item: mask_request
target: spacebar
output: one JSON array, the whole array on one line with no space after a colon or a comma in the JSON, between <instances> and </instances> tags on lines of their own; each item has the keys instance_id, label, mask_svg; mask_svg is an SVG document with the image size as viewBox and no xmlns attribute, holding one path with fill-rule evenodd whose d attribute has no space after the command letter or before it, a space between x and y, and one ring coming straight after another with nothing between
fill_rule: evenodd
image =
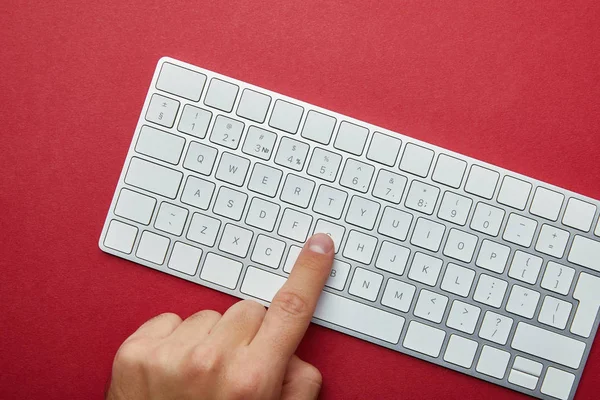
<instances>
[{"instance_id":1,"label":"spacebar","mask_svg":"<svg viewBox=\"0 0 600 400\"><path fill-rule=\"evenodd\" d=\"M369 336L395 344L398 343L405 320L404 318L325 291L321 295L313 317ZM275 294L285 282L287 278L253 267L248 267L241 289L243 293L271 302Z\"/></svg>"}]
</instances>

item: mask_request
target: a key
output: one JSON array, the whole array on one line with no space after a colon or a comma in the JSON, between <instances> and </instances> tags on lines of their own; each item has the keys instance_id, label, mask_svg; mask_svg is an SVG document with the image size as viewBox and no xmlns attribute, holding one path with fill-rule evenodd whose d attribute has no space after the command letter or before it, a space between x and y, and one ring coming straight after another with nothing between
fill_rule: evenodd
<instances>
[{"instance_id":1,"label":"a key","mask_svg":"<svg viewBox=\"0 0 600 400\"><path fill-rule=\"evenodd\" d=\"M162 131L146 125L143 125L140 131L135 148L136 152L143 154L156 159L161 160L174 165L178 164L185 142L185 138Z\"/></svg>"},{"instance_id":2,"label":"a key","mask_svg":"<svg viewBox=\"0 0 600 400\"><path fill-rule=\"evenodd\" d=\"M356 226L369 230L373 229L376 219L378 215L380 206L380 204L356 195L352 197L346 216L346 222Z\"/></svg>"},{"instance_id":3,"label":"a key","mask_svg":"<svg viewBox=\"0 0 600 400\"><path fill-rule=\"evenodd\" d=\"M125 178L125 183L133 186L171 199L175 199L183 176L181 172L135 157L133 157L130 162Z\"/></svg>"},{"instance_id":4,"label":"a key","mask_svg":"<svg viewBox=\"0 0 600 400\"><path fill-rule=\"evenodd\" d=\"M473 296L473 299L478 302L486 304L499 309L501 305L508 285L506 281L495 278L485 274L481 274Z\"/></svg>"},{"instance_id":5,"label":"a key","mask_svg":"<svg viewBox=\"0 0 600 400\"><path fill-rule=\"evenodd\" d=\"M340 185L365 193L368 191L372 177L374 173L374 166L349 158L346 162L340 179Z\"/></svg>"},{"instance_id":6,"label":"a key","mask_svg":"<svg viewBox=\"0 0 600 400\"><path fill-rule=\"evenodd\" d=\"M251 257L251 260L262 265L264 265L274 269L278 268L282 258L285 248L285 243L279 240L263 235L258 235Z\"/></svg>"},{"instance_id":7,"label":"a key","mask_svg":"<svg viewBox=\"0 0 600 400\"><path fill-rule=\"evenodd\" d=\"M210 137L210 142L232 149L237 149L240 143L242 134L245 125L240 121L235 120L231 118L220 115L217 115Z\"/></svg>"},{"instance_id":8,"label":"a key","mask_svg":"<svg viewBox=\"0 0 600 400\"><path fill-rule=\"evenodd\" d=\"M309 175L323 179L327 181L332 182L336 180L337 175L342 159L340 155L319 148L315 148L312 155L307 171Z\"/></svg>"},{"instance_id":9,"label":"a key","mask_svg":"<svg viewBox=\"0 0 600 400\"><path fill-rule=\"evenodd\" d=\"M499 273L503 273L510 254L510 248L507 246L485 239L483 242L476 261L476 265L491 271Z\"/></svg>"},{"instance_id":10,"label":"a key","mask_svg":"<svg viewBox=\"0 0 600 400\"><path fill-rule=\"evenodd\" d=\"M242 147L242 151L246 154L254 156L264 160L269 160L273 152L276 140L276 135L272 132L254 126L250 126L247 131L246 138Z\"/></svg>"},{"instance_id":11,"label":"a key","mask_svg":"<svg viewBox=\"0 0 600 400\"><path fill-rule=\"evenodd\" d=\"M343 226L335 224L325 220L319 219L316 224L314 229L313 234L320 233L324 233L330 236L334 243L334 247L336 254L339 250L344 235L345 229Z\"/></svg>"},{"instance_id":12,"label":"a key","mask_svg":"<svg viewBox=\"0 0 600 400\"><path fill-rule=\"evenodd\" d=\"M502 182L498 196L498 202L520 210L524 210L528 201L532 186L530 183L509 176L505 176Z\"/></svg>"},{"instance_id":13,"label":"a key","mask_svg":"<svg viewBox=\"0 0 600 400\"><path fill-rule=\"evenodd\" d=\"M428 175L434 155L433 151L424 147L409 143L405 146L400 165L400 170L422 177L426 177Z\"/></svg>"},{"instance_id":14,"label":"a key","mask_svg":"<svg viewBox=\"0 0 600 400\"><path fill-rule=\"evenodd\" d=\"M265 94L249 89L244 89L241 96L237 111L237 115L251 120L258 123L264 123L271 101L271 97Z\"/></svg>"},{"instance_id":15,"label":"a key","mask_svg":"<svg viewBox=\"0 0 600 400\"><path fill-rule=\"evenodd\" d=\"M562 221L564 225L586 232L590 230L596 210L596 206L592 204L574 198L570 198L567 203L566 209Z\"/></svg>"},{"instance_id":16,"label":"a key","mask_svg":"<svg viewBox=\"0 0 600 400\"><path fill-rule=\"evenodd\" d=\"M218 151L214 148L197 142L191 141L183 163L184 168L197 172L203 175L211 175L213 167L216 160Z\"/></svg>"},{"instance_id":17,"label":"a key","mask_svg":"<svg viewBox=\"0 0 600 400\"><path fill-rule=\"evenodd\" d=\"M500 176L498 172L476 165L471 166L465 187L465 191L472 194L488 199L492 198L495 192L496 186Z\"/></svg>"},{"instance_id":18,"label":"a key","mask_svg":"<svg viewBox=\"0 0 600 400\"><path fill-rule=\"evenodd\" d=\"M479 307L457 300L454 300L451 308L446 325L451 328L470 334L474 333L481 311Z\"/></svg>"},{"instance_id":19,"label":"a key","mask_svg":"<svg viewBox=\"0 0 600 400\"><path fill-rule=\"evenodd\" d=\"M510 214L503 236L502 236L504 240L526 247L531 245L537 225L536 221L517 214Z\"/></svg>"},{"instance_id":20,"label":"a key","mask_svg":"<svg viewBox=\"0 0 600 400\"><path fill-rule=\"evenodd\" d=\"M397 275L401 275L404 273L410 254L410 250L407 248L384 240L381 247L374 265L379 269L387 271Z\"/></svg>"},{"instance_id":21,"label":"a key","mask_svg":"<svg viewBox=\"0 0 600 400\"><path fill-rule=\"evenodd\" d=\"M377 243L377 238L361 233L357 231L351 230L348 236L343 252L344 257L369 265L371 262Z\"/></svg>"},{"instance_id":22,"label":"a key","mask_svg":"<svg viewBox=\"0 0 600 400\"><path fill-rule=\"evenodd\" d=\"M204 102L208 106L227 112L231 112L239 89L237 85L213 77L210 82Z\"/></svg>"},{"instance_id":23,"label":"a key","mask_svg":"<svg viewBox=\"0 0 600 400\"><path fill-rule=\"evenodd\" d=\"M443 264L442 260L425 254L420 252L416 252L409 271L408 276L411 279L425 284L431 286L435 286L437 282Z\"/></svg>"},{"instance_id":24,"label":"a key","mask_svg":"<svg viewBox=\"0 0 600 400\"><path fill-rule=\"evenodd\" d=\"M378 132L374 132L367 154L367 159L378 162L388 166L395 166L402 141L398 138Z\"/></svg>"},{"instance_id":25,"label":"a key","mask_svg":"<svg viewBox=\"0 0 600 400\"><path fill-rule=\"evenodd\" d=\"M336 118L311 110L307 114L307 115L301 134L301 136L308 139L325 145L329 144L336 122Z\"/></svg>"},{"instance_id":26,"label":"a key","mask_svg":"<svg viewBox=\"0 0 600 400\"><path fill-rule=\"evenodd\" d=\"M328 280L326 281L325 286L330 287L337 290L343 290L345 286L351 268L349 264L340 260L334 259Z\"/></svg>"},{"instance_id":27,"label":"a key","mask_svg":"<svg viewBox=\"0 0 600 400\"><path fill-rule=\"evenodd\" d=\"M413 219L413 215L388 206L384 210L380 224L378 228L378 232L389 237L402 241L406 240Z\"/></svg>"},{"instance_id":28,"label":"a key","mask_svg":"<svg viewBox=\"0 0 600 400\"><path fill-rule=\"evenodd\" d=\"M381 169L378 174L372 192L373 196L396 204L399 204L403 195L407 182L407 178L405 176L393 173L383 169Z\"/></svg>"},{"instance_id":29,"label":"a key","mask_svg":"<svg viewBox=\"0 0 600 400\"><path fill-rule=\"evenodd\" d=\"M420 217L417 221L411 240L412 244L429 250L434 252L438 252L445 230L444 225Z\"/></svg>"},{"instance_id":30,"label":"a key","mask_svg":"<svg viewBox=\"0 0 600 400\"><path fill-rule=\"evenodd\" d=\"M470 291L476 273L472 270L452 263L448 263L441 285L441 289L458 295L463 297L467 297Z\"/></svg>"},{"instance_id":31,"label":"a key","mask_svg":"<svg viewBox=\"0 0 600 400\"><path fill-rule=\"evenodd\" d=\"M471 262L478 240L477 236L452 228L449 233L443 253L447 256L467 263Z\"/></svg>"},{"instance_id":32,"label":"a key","mask_svg":"<svg viewBox=\"0 0 600 400\"><path fill-rule=\"evenodd\" d=\"M575 376L571 373L563 371L553 367L549 367L547 371L543 382L540 389L541 393L563 400L567 400L571 391L572 386L575 380Z\"/></svg>"},{"instance_id":33,"label":"a key","mask_svg":"<svg viewBox=\"0 0 600 400\"><path fill-rule=\"evenodd\" d=\"M484 316L483 322L479 332L479 337L502 345L506 344L509 335L513 324L513 319L490 311L487 311Z\"/></svg>"},{"instance_id":34,"label":"a key","mask_svg":"<svg viewBox=\"0 0 600 400\"><path fill-rule=\"evenodd\" d=\"M183 192L181 196L181 201L186 204L188 204L203 210L207 210L211 201L215 188L215 184L209 181L192 176L188 176Z\"/></svg>"},{"instance_id":35,"label":"a key","mask_svg":"<svg viewBox=\"0 0 600 400\"><path fill-rule=\"evenodd\" d=\"M309 202L312 196L315 184L312 180L309 180L293 174L288 174L285 181L280 198L283 201L304 208L308 207Z\"/></svg>"},{"instance_id":36,"label":"a key","mask_svg":"<svg viewBox=\"0 0 600 400\"><path fill-rule=\"evenodd\" d=\"M146 120L168 128L172 128L180 105L179 101L157 94L153 94L149 103L145 117Z\"/></svg>"},{"instance_id":37,"label":"a key","mask_svg":"<svg viewBox=\"0 0 600 400\"><path fill-rule=\"evenodd\" d=\"M348 196L346 192L336 189L326 185L320 185L316 197L313 207L313 211L336 219L340 218L346 202L347 196Z\"/></svg>"},{"instance_id":38,"label":"a key","mask_svg":"<svg viewBox=\"0 0 600 400\"><path fill-rule=\"evenodd\" d=\"M296 134L304 111L303 107L278 99L275 103L269 122L270 126L292 134Z\"/></svg>"},{"instance_id":39,"label":"a key","mask_svg":"<svg viewBox=\"0 0 600 400\"><path fill-rule=\"evenodd\" d=\"M438 213L438 217L443 220L455 223L459 225L464 226L467 220L472 204L472 199L447 191L444 194Z\"/></svg>"},{"instance_id":40,"label":"a key","mask_svg":"<svg viewBox=\"0 0 600 400\"><path fill-rule=\"evenodd\" d=\"M510 277L527 283L534 284L537 280L543 262L542 258L517 250L515 254L508 273Z\"/></svg>"},{"instance_id":41,"label":"a key","mask_svg":"<svg viewBox=\"0 0 600 400\"><path fill-rule=\"evenodd\" d=\"M154 227L159 230L170 233L177 236L181 235L188 215L188 210L184 208L165 202L162 202L154 224Z\"/></svg>"},{"instance_id":42,"label":"a key","mask_svg":"<svg viewBox=\"0 0 600 400\"><path fill-rule=\"evenodd\" d=\"M535 248L539 252L558 258L562 258L563 255L566 248L569 237L569 232L554 227L546 224L544 224L541 228Z\"/></svg>"},{"instance_id":43,"label":"a key","mask_svg":"<svg viewBox=\"0 0 600 400\"><path fill-rule=\"evenodd\" d=\"M287 238L295 240L302 243L306 241L310 226L312 222L312 218L310 215L302 213L290 208L285 208L280 225L278 230L278 234Z\"/></svg>"},{"instance_id":44,"label":"a key","mask_svg":"<svg viewBox=\"0 0 600 400\"><path fill-rule=\"evenodd\" d=\"M241 262L225 257L212 253L208 253L204 262L200 275L201 279L232 289L236 287L243 265Z\"/></svg>"},{"instance_id":45,"label":"a key","mask_svg":"<svg viewBox=\"0 0 600 400\"><path fill-rule=\"evenodd\" d=\"M595 240L590 239L576 234L568 255L568 261L581 266L600 272L600 249L600 242Z\"/></svg>"},{"instance_id":46,"label":"a key","mask_svg":"<svg viewBox=\"0 0 600 400\"><path fill-rule=\"evenodd\" d=\"M278 169L259 163L255 163L248 184L248 189L254 192L262 194L271 197L275 196L279 186L283 173Z\"/></svg>"},{"instance_id":47,"label":"a key","mask_svg":"<svg viewBox=\"0 0 600 400\"><path fill-rule=\"evenodd\" d=\"M464 338L455 334L452 334L449 339L447 347L444 356L444 361L461 366L465 368L471 368L478 346L478 342Z\"/></svg>"},{"instance_id":48,"label":"a key","mask_svg":"<svg viewBox=\"0 0 600 400\"><path fill-rule=\"evenodd\" d=\"M239 221L243 212L248 196L244 193L222 186L219 190L213 209L214 213L234 220Z\"/></svg>"},{"instance_id":49,"label":"a key","mask_svg":"<svg viewBox=\"0 0 600 400\"><path fill-rule=\"evenodd\" d=\"M571 312L572 304L550 296L545 296L538 318L538 321L542 323L558 329L563 329L565 328Z\"/></svg>"},{"instance_id":50,"label":"a key","mask_svg":"<svg viewBox=\"0 0 600 400\"><path fill-rule=\"evenodd\" d=\"M368 129L343 120L340 124L334 145L336 149L342 150L358 156L362 155L369 132Z\"/></svg>"},{"instance_id":51,"label":"a key","mask_svg":"<svg viewBox=\"0 0 600 400\"><path fill-rule=\"evenodd\" d=\"M141 236L139 244L136 253L136 257L149 261L158 265L163 265L170 242L168 238L149 231L144 231Z\"/></svg>"},{"instance_id":52,"label":"a key","mask_svg":"<svg viewBox=\"0 0 600 400\"><path fill-rule=\"evenodd\" d=\"M440 189L425 183L414 180L411 184L405 203L406 207L423 213L429 215L433 214L434 208L435 208L440 191Z\"/></svg>"},{"instance_id":53,"label":"a key","mask_svg":"<svg viewBox=\"0 0 600 400\"><path fill-rule=\"evenodd\" d=\"M540 285L544 288L560 294L566 295L569 291L572 283L575 272L573 268L569 267L550 261L548 263Z\"/></svg>"},{"instance_id":54,"label":"a key","mask_svg":"<svg viewBox=\"0 0 600 400\"><path fill-rule=\"evenodd\" d=\"M107 247L127 254L131 253L138 231L137 227L127 224L117 220L111 220L103 243Z\"/></svg>"},{"instance_id":55,"label":"a key","mask_svg":"<svg viewBox=\"0 0 600 400\"><path fill-rule=\"evenodd\" d=\"M199 248L185 244L181 242L175 242L168 264L168 268L191 276L195 276L202 254L202 250Z\"/></svg>"},{"instance_id":56,"label":"a key","mask_svg":"<svg viewBox=\"0 0 600 400\"><path fill-rule=\"evenodd\" d=\"M250 164L248 159L226 152L223 152L215 176L219 180L227 182L237 186L243 186Z\"/></svg>"},{"instance_id":57,"label":"a key","mask_svg":"<svg viewBox=\"0 0 600 400\"><path fill-rule=\"evenodd\" d=\"M275 163L292 169L298 171L302 170L309 150L309 145L305 143L294 140L287 137L282 137L275 158Z\"/></svg>"},{"instance_id":58,"label":"a key","mask_svg":"<svg viewBox=\"0 0 600 400\"><path fill-rule=\"evenodd\" d=\"M143 224L148 225L153 214L156 203L156 199L125 188L120 191L115 210L115 214L124 218Z\"/></svg>"},{"instance_id":59,"label":"a key","mask_svg":"<svg viewBox=\"0 0 600 400\"><path fill-rule=\"evenodd\" d=\"M505 375L509 360L510 360L510 353L490 346L484 345L475 369L478 372L501 380Z\"/></svg>"},{"instance_id":60,"label":"a key","mask_svg":"<svg viewBox=\"0 0 600 400\"><path fill-rule=\"evenodd\" d=\"M210 247L214 246L221 224L220 220L198 213L194 213L186 237L190 240Z\"/></svg>"},{"instance_id":61,"label":"a key","mask_svg":"<svg viewBox=\"0 0 600 400\"><path fill-rule=\"evenodd\" d=\"M589 337L593 328L597 313L600 307L600 296L598 296L600 289L600 278L591 275L583 272L580 275L573 294L573 298L579 301L570 330L574 334L584 337Z\"/></svg>"},{"instance_id":62,"label":"a key","mask_svg":"<svg viewBox=\"0 0 600 400\"><path fill-rule=\"evenodd\" d=\"M184 106L181 118L180 118L177 129L181 132L203 139L206 136L210 122L212 118L212 114L210 111L200 108L194 107L188 104Z\"/></svg>"},{"instance_id":63,"label":"a key","mask_svg":"<svg viewBox=\"0 0 600 400\"><path fill-rule=\"evenodd\" d=\"M206 75L166 62L162 64L160 73L156 85L157 89L197 102L200 98L206 79Z\"/></svg>"},{"instance_id":64,"label":"a key","mask_svg":"<svg viewBox=\"0 0 600 400\"><path fill-rule=\"evenodd\" d=\"M245 222L249 225L271 232L274 228L277 218L279 214L280 206L274 203L262 199L258 197L254 197L251 202Z\"/></svg>"},{"instance_id":65,"label":"a key","mask_svg":"<svg viewBox=\"0 0 600 400\"><path fill-rule=\"evenodd\" d=\"M385 306L404 312L408 312L409 309L416 290L415 286L390 278L387 282L386 287L381 302Z\"/></svg>"},{"instance_id":66,"label":"a key","mask_svg":"<svg viewBox=\"0 0 600 400\"><path fill-rule=\"evenodd\" d=\"M448 297L423 289L420 293L414 311L415 316L434 322L440 323L444 314L448 301Z\"/></svg>"},{"instance_id":67,"label":"a key","mask_svg":"<svg viewBox=\"0 0 600 400\"><path fill-rule=\"evenodd\" d=\"M497 236L499 232L505 214L504 210L481 202L477 204L470 226L471 229L484 233L491 236Z\"/></svg>"},{"instance_id":68,"label":"a key","mask_svg":"<svg viewBox=\"0 0 600 400\"><path fill-rule=\"evenodd\" d=\"M540 297L540 293L518 285L514 285L511 290L506 307L506 310L511 313L516 314L531 319L535 312Z\"/></svg>"},{"instance_id":69,"label":"a key","mask_svg":"<svg viewBox=\"0 0 600 400\"><path fill-rule=\"evenodd\" d=\"M443 154L439 154L432 178L433 181L447 185L454 188L459 188L462 182L467 164L465 161Z\"/></svg>"},{"instance_id":70,"label":"a key","mask_svg":"<svg viewBox=\"0 0 600 400\"><path fill-rule=\"evenodd\" d=\"M438 357L446 335L445 331L423 324L417 321L411 321L408 328L402 345L407 348L432 357Z\"/></svg>"},{"instance_id":71,"label":"a key","mask_svg":"<svg viewBox=\"0 0 600 400\"><path fill-rule=\"evenodd\" d=\"M293 268L302 249L303 248L293 245L289 247L289 250L283 267L283 271L289 274Z\"/></svg>"},{"instance_id":72,"label":"a key","mask_svg":"<svg viewBox=\"0 0 600 400\"><path fill-rule=\"evenodd\" d=\"M219 244L219 250L242 258L246 257L253 235L252 231L230 224L226 224Z\"/></svg>"},{"instance_id":73,"label":"a key","mask_svg":"<svg viewBox=\"0 0 600 400\"><path fill-rule=\"evenodd\" d=\"M357 267L355 270L348 292L353 295L370 301L375 301L379 292L383 280L383 276L365 269Z\"/></svg>"},{"instance_id":74,"label":"a key","mask_svg":"<svg viewBox=\"0 0 600 400\"><path fill-rule=\"evenodd\" d=\"M532 214L545 218L552 221L556 221L557 220L564 201L564 195L542 187L538 187L535 192L530 210Z\"/></svg>"}]
</instances>

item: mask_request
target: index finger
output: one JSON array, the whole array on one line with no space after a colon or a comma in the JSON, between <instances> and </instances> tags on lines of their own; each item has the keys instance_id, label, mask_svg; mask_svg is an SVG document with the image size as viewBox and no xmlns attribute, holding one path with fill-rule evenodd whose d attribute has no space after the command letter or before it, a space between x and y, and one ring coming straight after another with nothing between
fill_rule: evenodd
<instances>
[{"instance_id":1,"label":"index finger","mask_svg":"<svg viewBox=\"0 0 600 400\"><path fill-rule=\"evenodd\" d=\"M261 326L250 346L258 347L262 353L267 353L271 356L287 364L289 358L293 355L309 324L316 307L320 294L329 275L333 263L334 253L334 243L328 235L320 233L311 237L302 250L287 280L274 297Z\"/></svg>"}]
</instances>

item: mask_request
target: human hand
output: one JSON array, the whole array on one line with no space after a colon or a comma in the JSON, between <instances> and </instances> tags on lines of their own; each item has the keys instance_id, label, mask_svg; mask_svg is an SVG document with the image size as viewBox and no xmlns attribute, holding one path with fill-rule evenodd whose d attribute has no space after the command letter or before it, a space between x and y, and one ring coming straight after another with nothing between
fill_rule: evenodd
<instances>
[{"instance_id":1,"label":"human hand","mask_svg":"<svg viewBox=\"0 0 600 400\"><path fill-rule=\"evenodd\" d=\"M162 314L146 322L121 345L114 359L111 383L106 400L166 400L227 399L317 399L321 385L321 374L315 367L301 360L294 354L310 322L322 289L329 275L334 255L333 241L326 234L315 234L305 245L287 281L274 298L268 310L258 303L250 300L242 300L231 307L221 316L217 311L203 310L182 321L180 317L171 313Z\"/></svg>"}]
</instances>

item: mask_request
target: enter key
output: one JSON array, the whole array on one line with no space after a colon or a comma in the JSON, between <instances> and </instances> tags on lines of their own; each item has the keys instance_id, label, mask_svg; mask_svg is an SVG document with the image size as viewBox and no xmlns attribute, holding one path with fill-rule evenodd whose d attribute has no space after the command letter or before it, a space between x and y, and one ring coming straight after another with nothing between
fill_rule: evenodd
<instances>
[{"instance_id":1,"label":"enter key","mask_svg":"<svg viewBox=\"0 0 600 400\"><path fill-rule=\"evenodd\" d=\"M586 273L582 272L579 278L573 294L574 298L580 302L573 320L570 331L575 334L584 337L589 337L593 328L600 305L600 296L597 294L600 293L600 278L591 275Z\"/></svg>"}]
</instances>

